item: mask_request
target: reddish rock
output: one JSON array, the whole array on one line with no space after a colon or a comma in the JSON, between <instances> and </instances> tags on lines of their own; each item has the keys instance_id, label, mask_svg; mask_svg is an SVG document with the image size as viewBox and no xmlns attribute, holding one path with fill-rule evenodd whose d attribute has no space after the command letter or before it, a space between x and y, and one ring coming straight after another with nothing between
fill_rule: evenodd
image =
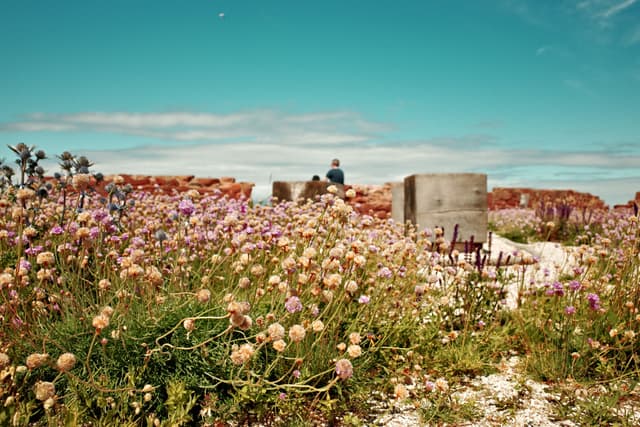
<instances>
[{"instance_id":1,"label":"reddish rock","mask_svg":"<svg viewBox=\"0 0 640 427\"><path fill-rule=\"evenodd\" d=\"M97 191L102 194L106 194L104 188L107 184L114 182L120 185L130 184L135 191L144 191L163 194L174 194L196 190L203 195L212 194L219 191L231 198L250 198L254 184L246 182L236 183L233 177L214 178L202 177L197 178L192 175L162 176L132 175L123 174L119 175L108 175L104 177L104 181L97 185Z\"/></svg>"},{"instance_id":2,"label":"reddish rock","mask_svg":"<svg viewBox=\"0 0 640 427\"><path fill-rule=\"evenodd\" d=\"M522 188L494 188L488 195L488 209L493 210L522 207L525 208L536 208L543 204L567 204L575 208L596 210L609 208L598 196L587 193L579 192L572 190L557 190Z\"/></svg>"},{"instance_id":3,"label":"reddish rock","mask_svg":"<svg viewBox=\"0 0 640 427\"><path fill-rule=\"evenodd\" d=\"M249 198L251 197L252 191L253 188L255 184L254 183L244 182L240 182L239 184L241 188L241 192L244 197Z\"/></svg>"},{"instance_id":4,"label":"reddish rock","mask_svg":"<svg viewBox=\"0 0 640 427\"><path fill-rule=\"evenodd\" d=\"M217 178L199 178L195 177L190 183L190 185L202 187L211 187L216 184L220 184L221 180Z\"/></svg>"},{"instance_id":5,"label":"reddish rock","mask_svg":"<svg viewBox=\"0 0 640 427\"><path fill-rule=\"evenodd\" d=\"M388 183L383 185L363 185L359 184L351 185L345 185L345 192L352 188L356 193L355 197L345 199L351 205L356 212L384 219L390 217L392 196L391 191L391 184Z\"/></svg>"}]
</instances>

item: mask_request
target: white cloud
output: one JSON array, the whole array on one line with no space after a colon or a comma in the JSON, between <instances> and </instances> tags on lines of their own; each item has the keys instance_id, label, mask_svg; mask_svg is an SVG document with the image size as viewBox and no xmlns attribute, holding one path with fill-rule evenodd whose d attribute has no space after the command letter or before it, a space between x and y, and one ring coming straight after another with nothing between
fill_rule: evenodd
<instances>
[{"instance_id":1,"label":"white cloud","mask_svg":"<svg viewBox=\"0 0 640 427\"><path fill-rule=\"evenodd\" d=\"M345 171L347 183L379 184L401 180L406 176L416 173L444 173L469 172L488 173L490 186L525 186L541 188L573 188L598 194L610 203L621 203L631 198L640 188L640 178L621 179L616 173L635 172L640 160L640 155L617 156L606 151L596 152L553 152L541 150L506 150L480 144L472 148L464 137L457 138L417 141L401 144L371 146L360 144L338 147L327 145L294 145L262 144L249 142L162 147L158 146L116 151L90 151L83 153L96 163L95 169L107 174L116 173L207 176L211 177L232 176L239 180L255 183L254 196L258 199L265 199L270 194L272 181L309 180L315 173L323 177L333 157L339 157ZM610 187L603 184L612 179L625 183Z\"/></svg>"},{"instance_id":2,"label":"white cloud","mask_svg":"<svg viewBox=\"0 0 640 427\"><path fill-rule=\"evenodd\" d=\"M94 132L147 137L168 140L199 142L211 142L242 138L252 138L265 142L277 142L283 144L341 144L361 142L380 132L391 129L388 125L366 120L354 112L336 112L301 114L288 114L272 110L253 111L227 114L219 114L188 112L145 113L117 112L89 112L73 114L51 114L37 113L27 116L25 120L1 125L0 130L29 132L36 131L63 132Z\"/></svg>"},{"instance_id":3,"label":"white cloud","mask_svg":"<svg viewBox=\"0 0 640 427\"><path fill-rule=\"evenodd\" d=\"M609 7L603 12L602 12L601 16L605 18L609 18L621 12L634 4L638 0L625 0L621 2L614 4Z\"/></svg>"},{"instance_id":4,"label":"white cloud","mask_svg":"<svg viewBox=\"0 0 640 427\"><path fill-rule=\"evenodd\" d=\"M388 125L367 120L358 114L347 112L332 112L291 115L265 110L221 115L202 113L86 113L59 115L35 114L22 121L1 126L6 130L65 132L87 132L156 138L158 144L115 150L97 149L74 153L88 156L95 164L94 170L107 174L118 173L162 175L193 175L205 177L234 176L237 180L255 182L254 194L257 199L264 199L270 194L272 182L280 180L308 180L315 174L324 176L333 157L340 157L348 183L375 184L401 180L406 176L416 173L441 173L472 172L487 173L491 186L525 186L541 188L574 188L600 195L610 203L620 203L630 199L640 188L640 179L628 178L637 173L640 156L635 149L625 152L608 150L575 152L504 148L496 136L494 126L487 126L486 132L416 140L393 140L391 135L381 132L392 128ZM601 183L621 180L622 184L609 188ZM47 170L58 170L55 160L50 160ZM578 81L566 81L566 85L582 88Z\"/></svg>"}]
</instances>

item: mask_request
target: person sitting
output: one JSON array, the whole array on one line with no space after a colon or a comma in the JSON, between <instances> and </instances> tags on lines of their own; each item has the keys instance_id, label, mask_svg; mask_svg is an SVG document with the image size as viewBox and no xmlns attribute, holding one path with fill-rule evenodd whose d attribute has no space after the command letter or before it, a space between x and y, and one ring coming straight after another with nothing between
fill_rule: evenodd
<instances>
[{"instance_id":1,"label":"person sitting","mask_svg":"<svg viewBox=\"0 0 640 427\"><path fill-rule=\"evenodd\" d=\"M333 183L344 184L344 174L340 166L340 162L337 158L332 160L331 165L331 169L327 172L326 177L328 181Z\"/></svg>"}]
</instances>

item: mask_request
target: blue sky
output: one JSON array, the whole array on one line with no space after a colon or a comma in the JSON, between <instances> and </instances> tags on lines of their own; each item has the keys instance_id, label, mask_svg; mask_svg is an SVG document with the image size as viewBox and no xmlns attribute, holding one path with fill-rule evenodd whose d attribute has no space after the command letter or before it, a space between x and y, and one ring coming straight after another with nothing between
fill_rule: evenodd
<instances>
[{"instance_id":1,"label":"blue sky","mask_svg":"<svg viewBox=\"0 0 640 427\"><path fill-rule=\"evenodd\" d=\"M420 0L368 1L352 0L309 2L282 0L63 0L57 1L5 0L0 7L0 157L13 158L6 145L24 142L45 150L51 158L65 150L88 156L102 173L191 174L202 176L231 176L256 183L255 196L268 196L272 180L307 180L314 174L324 175L333 156L341 159L348 183L375 184L400 180L413 173L472 172L488 173L489 187L571 188L599 195L609 203L625 203L640 187L640 0ZM49 162L51 174L58 168Z\"/></svg>"}]
</instances>

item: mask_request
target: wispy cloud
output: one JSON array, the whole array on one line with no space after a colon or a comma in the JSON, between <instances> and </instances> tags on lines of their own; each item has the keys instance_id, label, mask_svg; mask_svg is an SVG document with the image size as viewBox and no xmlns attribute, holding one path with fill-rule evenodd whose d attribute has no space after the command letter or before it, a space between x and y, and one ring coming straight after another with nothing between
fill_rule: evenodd
<instances>
[{"instance_id":1,"label":"wispy cloud","mask_svg":"<svg viewBox=\"0 0 640 427\"><path fill-rule=\"evenodd\" d=\"M233 176L240 180L256 183L254 194L260 200L270 195L272 181L293 180L306 180L315 174L323 176L332 157L339 157L345 170L348 183L380 184L400 180L413 173L439 173L472 172L487 173L493 186L525 186L543 188L579 188L605 197L610 203L627 201L636 192L640 177L630 178L624 187L606 189L602 183L636 173L640 158L640 154L627 153L623 155L604 150L593 152L503 149L482 142L479 136L464 136L411 141L395 141L388 144L369 145L362 143L343 146L312 144L307 146L251 143L196 144L184 146L153 146L114 151L90 151L83 153L96 163L96 169L104 173L191 174L198 176ZM613 200L614 189L618 198Z\"/></svg>"},{"instance_id":2,"label":"wispy cloud","mask_svg":"<svg viewBox=\"0 0 640 427\"><path fill-rule=\"evenodd\" d=\"M638 0L585 0L576 3L575 10L586 15L590 19L599 23L602 28L608 28L613 25L612 21L614 17L621 14L638 2Z\"/></svg>"},{"instance_id":3,"label":"wispy cloud","mask_svg":"<svg viewBox=\"0 0 640 427\"><path fill-rule=\"evenodd\" d=\"M340 144L362 142L376 134L390 129L389 125L366 120L356 113L346 112L313 113L307 114L288 114L271 110L261 110L228 114L219 114L187 112L146 113L124 112L89 112L70 114L54 114L36 113L28 115L22 120L0 125L0 130L24 132L94 132L147 137L168 140L191 142L214 142L235 139L253 139L264 143L277 142L283 144L307 144L311 143L332 144Z\"/></svg>"},{"instance_id":4,"label":"wispy cloud","mask_svg":"<svg viewBox=\"0 0 640 427\"><path fill-rule=\"evenodd\" d=\"M540 56L543 55L549 51L551 47L549 46L542 46L537 49L536 50L536 56Z\"/></svg>"},{"instance_id":5,"label":"wispy cloud","mask_svg":"<svg viewBox=\"0 0 640 427\"><path fill-rule=\"evenodd\" d=\"M266 110L226 114L192 113L115 113L33 114L20 121L0 125L0 129L50 133L93 132L97 135L118 133L121 139L142 135L153 136L157 142L147 145L115 150L85 150L75 153L86 155L96 163L95 169L106 174L115 173L214 176L233 176L240 180L256 183L254 193L257 198L265 198L270 194L272 182L278 180L305 180L316 174L324 176L331 158L340 157L349 183L379 184L401 180L406 176L416 173L480 172L488 174L491 186L526 186L542 188L580 188L605 197L610 203L625 201L635 193L640 179L632 179L640 162L640 153L631 149L588 151L552 151L540 149L506 149L496 143L500 138L495 134L502 122L487 122L483 132L410 140L394 140L391 125L368 120L358 114L347 112L331 112L300 114L288 114ZM628 178L626 186L604 191L601 183L608 180ZM46 169L58 170L54 158ZM618 194L619 199L612 199L613 190Z\"/></svg>"},{"instance_id":6,"label":"wispy cloud","mask_svg":"<svg viewBox=\"0 0 640 427\"><path fill-rule=\"evenodd\" d=\"M619 13L633 5L638 0L626 0L612 5L602 12L601 16L605 18L609 18Z\"/></svg>"}]
</instances>

